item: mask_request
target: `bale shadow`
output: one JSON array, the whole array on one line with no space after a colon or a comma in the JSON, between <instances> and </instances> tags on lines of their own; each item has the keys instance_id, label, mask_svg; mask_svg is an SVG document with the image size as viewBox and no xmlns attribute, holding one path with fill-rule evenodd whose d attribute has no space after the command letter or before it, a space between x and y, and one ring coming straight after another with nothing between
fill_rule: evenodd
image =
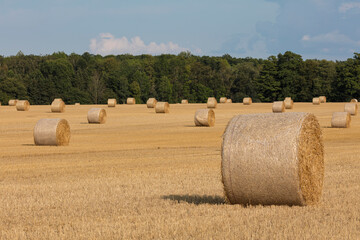
<instances>
[{"instance_id":1,"label":"bale shadow","mask_svg":"<svg viewBox=\"0 0 360 240\"><path fill-rule=\"evenodd\" d=\"M178 203L185 202L192 204L198 205L202 204L206 204L219 205L225 204L225 200L224 197L216 195L217 196L201 195L164 195L166 196L162 196L162 199L175 201L176 202Z\"/></svg>"}]
</instances>

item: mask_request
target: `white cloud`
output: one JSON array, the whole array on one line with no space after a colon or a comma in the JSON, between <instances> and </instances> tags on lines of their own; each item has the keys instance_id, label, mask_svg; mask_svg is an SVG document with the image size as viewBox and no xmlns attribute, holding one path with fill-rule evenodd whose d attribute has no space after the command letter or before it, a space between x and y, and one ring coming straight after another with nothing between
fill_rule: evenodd
<instances>
[{"instance_id":1,"label":"white cloud","mask_svg":"<svg viewBox=\"0 0 360 240\"><path fill-rule=\"evenodd\" d=\"M344 13L345 13L349 10L355 8L360 8L360 2L349 2L341 4L341 6L339 8L339 12Z\"/></svg>"},{"instance_id":2,"label":"white cloud","mask_svg":"<svg viewBox=\"0 0 360 240\"><path fill-rule=\"evenodd\" d=\"M338 32L339 31L334 31L324 34L317 35L315 36L305 35L302 37L302 41L307 42L314 42L331 43L350 44L358 44L360 43L353 40L347 36Z\"/></svg>"},{"instance_id":3,"label":"white cloud","mask_svg":"<svg viewBox=\"0 0 360 240\"><path fill-rule=\"evenodd\" d=\"M101 33L98 38L94 38L90 40L90 49L92 53L104 55L117 54L127 54L127 53L135 55L145 54L149 54L156 55L165 53L172 54L176 54L183 51L189 51L189 49L184 48L173 42L163 43L158 44L154 42L150 42L147 46L144 42L139 36L134 37L129 40L126 37L116 38L110 33Z\"/></svg>"}]
</instances>

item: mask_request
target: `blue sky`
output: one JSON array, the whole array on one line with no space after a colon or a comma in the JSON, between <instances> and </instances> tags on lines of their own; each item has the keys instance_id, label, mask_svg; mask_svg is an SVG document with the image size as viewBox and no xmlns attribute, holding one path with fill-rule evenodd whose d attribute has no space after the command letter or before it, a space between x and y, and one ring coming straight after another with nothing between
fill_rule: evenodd
<instances>
[{"instance_id":1,"label":"blue sky","mask_svg":"<svg viewBox=\"0 0 360 240\"><path fill-rule=\"evenodd\" d=\"M227 53L236 57L245 57L266 58L289 50L302 55L304 59L311 58L337 60L343 60L353 57L353 52L360 52L360 1L332 0L305 0L301 1L291 0L224 0L220 1L210 0L185 0L181 1L165 0L100 1L96 0L0 0L0 54L5 56L14 55L20 50L26 54L44 55L59 51L80 53L87 52L104 55L129 53L137 55L144 53L156 55L163 53L177 53L188 50L197 55L220 56Z\"/></svg>"}]
</instances>

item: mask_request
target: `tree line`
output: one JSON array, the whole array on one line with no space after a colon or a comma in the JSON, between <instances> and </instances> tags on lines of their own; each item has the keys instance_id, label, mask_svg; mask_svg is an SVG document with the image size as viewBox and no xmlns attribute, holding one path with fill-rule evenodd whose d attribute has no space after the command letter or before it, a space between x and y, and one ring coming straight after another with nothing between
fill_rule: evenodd
<instances>
[{"instance_id":1,"label":"tree line","mask_svg":"<svg viewBox=\"0 0 360 240\"><path fill-rule=\"evenodd\" d=\"M198 56L193 55L189 52L182 52L177 55L164 54L159 56L143 55L135 56L126 54L104 56L91 54L87 52L81 55L73 53L69 55L59 52L44 56L30 55L25 55L20 51L16 56L0 57L0 102L7 104L9 99L27 99L33 104L50 104L54 98L61 98L68 104L79 102L83 104L105 104L108 98L116 98L119 103L125 103L128 97L134 97L138 103L146 103L148 98L154 97L160 101L167 101L172 104L187 98L189 102L206 102L208 97L214 96L218 99L224 96L230 98L235 102L242 102L243 97L251 97L254 102L270 102L290 97L296 101L311 101L313 97L323 95L330 101L347 101L352 98L360 98L360 54L355 52L353 57L343 61L334 61L311 59L303 60L301 55L288 51L266 59L246 58L234 58L227 54L220 57Z\"/></svg>"}]
</instances>

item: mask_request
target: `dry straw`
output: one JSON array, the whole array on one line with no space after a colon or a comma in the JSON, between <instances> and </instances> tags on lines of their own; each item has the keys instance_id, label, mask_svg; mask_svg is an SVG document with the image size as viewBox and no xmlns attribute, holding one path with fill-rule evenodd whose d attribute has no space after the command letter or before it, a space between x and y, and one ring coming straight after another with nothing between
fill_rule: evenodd
<instances>
[{"instance_id":1,"label":"dry straw","mask_svg":"<svg viewBox=\"0 0 360 240\"><path fill-rule=\"evenodd\" d=\"M320 99L318 98L313 98L312 101L313 105L320 105Z\"/></svg>"},{"instance_id":2,"label":"dry straw","mask_svg":"<svg viewBox=\"0 0 360 240\"><path fill-rule=\"evenodd\" d=\"M353 98L353 100L352 98L350 102L353 103L357 103L359 101L357 99Z\"/></svg>"},{"instance_id":3,"label":"dry straw","mask_svg":"<svg viewBox=\"0 0 360 240\"><path fill-rule=\"evenodd\" d=\"M291 100L291 97L285 97L285 100Z\"/></svg>"},{"instance_id":4,"label":"dry straw","mask_svg":"<svg viewBox=\"0 0 360 240\"><path fill-rule=\"evenodd\" d=\"M321 103L326 103L326 96L320 96L319 99Z\"/></svg>"},{"instance_id":5,"label":"dry straw","mask_svg":"<svg viewBox=\"0 0 360 240\"><path fill-rule=\"evenodd\" d=\"M136 99L134 98L127 98L127 104L130 105L136 104Z\"/></svg>"},{"instance_id":6,"label":"dry straw","mask_svg":"<svg viewBox=\"0 0 360 240\"><path fill-rule=\"evenodd\" d=\"M95 123L102 124L106 122L107 115L105 109L101 108L92 108L88 111L87 118L89 123Z\"/></svg>"},{"instance_id":7,"label":"dry straw","mask_svg":"<svg viewBox=\"0 0 360 240\"><path fill-rule=\"evenodd\" d=\"M75 106L80 106L80 103L75 103Z\"/></svg>"},{"instance_id":8,"label":"dry straw","mask_svg":"<svg viewBox=\"0 0 360 240\"><path fill-rule=\"evenodd\" d=\"M209 97L207 101L207 108L216 108L217 106L217 101L215 97Z\"/></svg>"},{"instance_id":9,"label":"dry straw","mask_svg":"<svg viewBox=\"0 0 360 240\"><path fill-rule=\"evenodd\" d=\"M334 112L332 116L331 125L334 128L346 128L350 127L351 118L350 113L346 112Z\"/></svg>"},{"instance_id":10,"label":"dry straw","mask_svg":"<svg viewBox=\"0 0 360 240\"><path fill-rule=\"evenodd\" d=\"M243 104L246 105L251 105L252 103L252 98L248 97L244 98L243 99Z\"/></svg>"},{"instance_id":11,"label":"dry straw","mask_svg":"<svg viewBox=\"0 0 360 240\"><path fill-rule=\"evenodd\" d=\"M16 99L11 99L8 101L8 105L11 106L16 106L16 104L18 100Z\"/></svg>"},{"instance_id":12,"label":"dry straw","mask_svg":"<svg viewBox=\"0 0 360 240\"><path fill-rule=\"evenodd\" d=\"M58 98L54 99L51 105L51 112L64 112L65 110L65 104L61 98Z\"/></svg>"},{"instance_id":13,"label":"dry straw","mask_svg":"<svg viewBox=\"0 0 360 240\"><path fill-rule=\"evenodd\" d=\"M226 103L232 103L232 99L227 99Z\"/></svg>"},{"instance_id":14,"label":"dry straw","mask_svg":"<svg viewBox=\"0 0 360 240\"><path fill-rule=\"evenodd\" d=\"M16 107L17 111L28 111L30 107L30 104L28 100L18 100L16 104Z\"/></svg>"},{"instance_id":15,"label":"dry straw","mask_svg":"<svg viewBox=\"0 0 360 240\"><path fill-rule=\"evenodd\" d=\"M70 136L70 127L67 121L68 120L56 118L58 119L40 119L36 124L34 128L34 141L36 145L52 145L56 146L67 145L69 144Z\"/></svg>"},{"instance_id":16,"label":"dry straw","mask_svg":"<svg viewBox=\"0 0 360 240\"><path fill-rule=\"evenodd\" d=\"M226 103L227 99L226 97L221 97L220 99L220 103Z\"/></svg>"},{"instance_id":17,"label":"dry straw","mask_svg":"<svg viewBox=\"0 0 360 240\"><path fill-rule=\"evenodd\" d=\"M181 104L188 104L188 100L186 99L182 99L181 102Z\"/></svg>"},{"instance_id":18,"label":"dry straw","mask_svg":"<svg viewBox=\"0 0 360 240\"><path fill-rule=\"evenodd\" d=\"M225 195L228 202L232 204L257 204L270 205L274 204L299 205L310 205L319 201L322 192L324 173L324 153L320 126L315 116L308 113L285 113L281 114L267 113L239 115L231 119L223 135L221 169Z\"/></svg>"},{"instance_id":19,"label":"dry straw","mask_svg":"<svg viewBox=\"0 0 360 240\"><path fill-rule=\"evenodd\" d=\"M358 108L357 103L345 103L344 110L345 112L349 112L350 114L355 116L356 114L357 116L357 112Z\"/></svg>"},{"instance_id":20,"label":"dry straw","mask_svg":"<svg viewBox=\"0 0 360 240\"><path fill-rule=\"evenodd\" d=\"M157 104L157 100L154 98L149 98L147 101L147 108L155 108L156 104Z\"/></svg>"},{"instance_id":21,"label":"dry straw","mask_svg":"<svg viewBox=\"0 0 360 240\"><path fill-rule=\"evenodd\" d=\"M167 102L158 102L155 107L155 112L158 113L169 113L170 107L169 103Z\"/></svg>"},{"instance_id":22,"label":"dry straw","mask_svg":"<svg viewBox=\"0 0 360 240\"><path fill-rule=\"evenodd\" d=\"M293 104L294 106L293 100L290 98L285 98L284 102L285 108L286 109L293 109Z\"/></svg>"},{"instance_id":23,"label":"dry straw","mask_svg":"<svg viewBox=\"0 0 360 240\"><path fill-rule=\"evenodd\" d=\"M272 110L275 113L281 113L285 111L285 106L284 101L275 101L274 103L273 101Z\"/></svg>"},{"instance_id":24,"label":"dry straw","mask_svg":"<svg viewBox=\"0 0 360 240\"><path fill-rule=\"evenodd\" d=\"M215 122L215 113L213 109L200 109L195 112L194 121L196 126L207 126L211 127L214 126Z\"/></svg>"},{"instance_id":25,"label":"dry straw","mask_svg":"<svg viewBox=\"0 0 360 240\"><path fill-rule=\"evenodd\" d=\"M117 103L116 99L108 99L108 107L115 107Z\"/></svg>"}]
</instances>

